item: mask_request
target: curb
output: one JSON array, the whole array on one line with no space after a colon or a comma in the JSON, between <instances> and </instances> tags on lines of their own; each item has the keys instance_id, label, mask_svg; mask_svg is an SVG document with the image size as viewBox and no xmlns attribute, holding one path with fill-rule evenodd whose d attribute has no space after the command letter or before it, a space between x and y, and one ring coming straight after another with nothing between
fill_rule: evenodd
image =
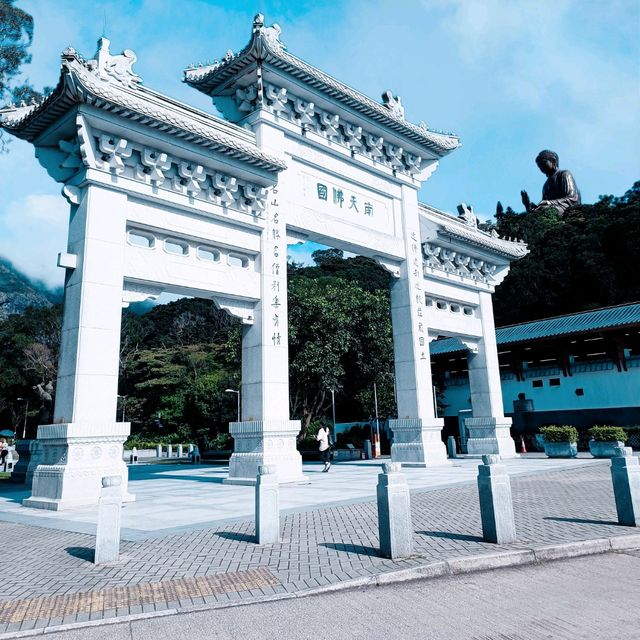
<instances>
[{"instance_id":1,"label":"curb","mask_svg":"<svg viewBox=\"0 0 640 640\"><path fill-rule=\"evenodd\" d=\"M251 601L226 603L197 605L178 609L170 609L83 622L72 623L44 628L4 633L0 634L0 640L33 637L86 628L129 623L141 620L220 609L224 609L270 602L315 596L336 592L395 584L412 581L460 575L502 568L543 564L547 562L585 556L621 551L640 547L640 533L620 536L580 541L517 550L463 557L372 575L296 592L256 598Z\"/></svg>"}]
</instances>

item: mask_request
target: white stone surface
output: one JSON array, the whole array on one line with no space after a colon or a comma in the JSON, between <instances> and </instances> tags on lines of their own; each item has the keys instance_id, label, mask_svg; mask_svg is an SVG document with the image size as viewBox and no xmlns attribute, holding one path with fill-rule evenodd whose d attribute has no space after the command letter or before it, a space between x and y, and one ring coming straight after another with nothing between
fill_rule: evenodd
<instances>
[{"instance_id":1,"label":"white stone surface","mask_svg":"<svg viewBox=\"0 0 640 640\"><path fill-rule=\"evenodd\" d=\"M102 487L98 504L98 518L96 532L96 544L94 558L94 563L98 565L117 561L119 557L121 526L122 493L121 476L110 476L102 478Z\"/></svg>"},{"instance_id":2,"label":"white stone surface","mask_svg":"<svg viewBox=\"0 0 640 640\"><path fill-rule=\"evenodd\" d=\"M260 545L280 543L280 523L279 490L278 478L275 467L268 465L264 465L259 467L256 480L255 495L255 519L256 541Z\"/></svg>"}]
</instances>

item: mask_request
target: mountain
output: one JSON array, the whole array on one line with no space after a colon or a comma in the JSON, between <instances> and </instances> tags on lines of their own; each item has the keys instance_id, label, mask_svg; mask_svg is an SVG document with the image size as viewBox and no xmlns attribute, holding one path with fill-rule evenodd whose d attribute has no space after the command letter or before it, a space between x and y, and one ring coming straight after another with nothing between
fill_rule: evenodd
<instances>
[{"instance_id":1,"label":"mountain","mask_svg":"<svg viewBox=\"0 0 640 640\"><path fill-rule=\"evenodd\" d=\"M26 276L18 271L8 260L0 258L0 321L5 320L9 315L22 313L28 306L39 307L48 307L52 306L51 294L41 285L34 283Z\"/></svg>"}]
</instances>

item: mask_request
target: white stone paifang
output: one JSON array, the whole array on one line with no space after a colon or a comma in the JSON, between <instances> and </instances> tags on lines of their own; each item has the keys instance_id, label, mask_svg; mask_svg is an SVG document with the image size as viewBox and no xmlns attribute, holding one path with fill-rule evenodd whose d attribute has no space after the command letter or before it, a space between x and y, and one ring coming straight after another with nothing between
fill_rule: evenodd
<instances>
[{"instance_id":1,"label":"white stone paifang","mask_svg":"<svg viewBox=\"0 0 640 640\"><path fill-rule=\"evenodd\" d=\"M241 417L229 427L236 441L228 481L254 484L260 466L272 465L279 482L306 482L296 444L301 421L291 419L289 405L287 263L287 242L310 240L368 256L382 264L392 276L391 303L398 418L392 422L394 463L421 466L448 464L433 392L428 341L439 335L454 335L468 350L473 417L468 419L471 450L515 456L502 406L491 295L508 271L510 261L526 255L526 246L478 229L471 207L466 207L460 219L418 203L417 192L443 156L458 146L457 138L407 124L400 99L388 92L380 105L287 54L279 38L280 29L256 18L251 46L214 64L187 71L187 83L209 92L217 106L239 120L226 122L142 87L132 68L135 53L110 54L108 40L101 38L95 59L86 61L72 48L63 53L61 79L53 93L40 103L0 111L1 126L34 144L39 162L61 186L71 209L67 249L64 314L53 425L40 426L32 494L24 505L55 510L98 503L101 477L119 476L126 494L127 469L122 462L122 446L131 426L116 420L122 304L156 297L163 291L205 298L243 321ZM218 93L216 76L234 68ZM285 81L285 68L297 71Z\"/></svg>"}]
</instances>

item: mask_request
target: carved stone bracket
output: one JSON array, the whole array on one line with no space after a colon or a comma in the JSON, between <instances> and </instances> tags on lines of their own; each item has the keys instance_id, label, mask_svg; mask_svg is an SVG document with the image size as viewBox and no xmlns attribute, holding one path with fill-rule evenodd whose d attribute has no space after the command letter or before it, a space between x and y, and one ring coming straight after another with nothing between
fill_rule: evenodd
<instances>
[{"instance_id":1,"label":"carved stone bracket","mask_svg":"<svg viewBox=\"0 0 640 640\"><path fill-rule=\"evenodd\" d=\"M255 302L229 298L221 296L216 296L213 301L217 308L224 310L232 316L240 319L243 325L252 325L254 322L254 314Z\"/></svg>"},{"instance_id":2,"label":"carved stone bracket","mask_svg":"<svg viewBox=\"0 0 640 640\"><path fill-rule=\"evenodd\" d=\"M127 282L125 282L122 299L123 307L128 307L131 302L141 302L147 300L156 300L163 292L162 288L149 285Z\"/></svg>"},{"instance_id":3,"label":"carved stone bracket","mask_svg":"<svg viewBox=\"0 0 640 640\"><path fill-rule=\"evenodd\" d=\"M401 147L388 142L382 137L363 130L362 126L342 120L339 115L327 112L319 108L312 102L308 102L290 93L286 88L279 87L265 82L266 109L279 117L286 118L301 125L304 130L313 130L327 139L342 144L353 153L361 154L396 171L421 180L427 178L437 166L433 160L427 160L421 157L407 152ZM238 109L242 112L251 112L258 108L258 96L255 88L236 89L235 98ZM404 118L400 100L387 93L392 97L385 104L395 118Z\"/></svg>"},{"instance_id":4,"label":"carved stone bracket","mask_svg":"<svg viewBox=\"0 0 640 640\"><path fill-rule=\"evenodd\" d=\"M423 254L425 262L424 264L425 276L430 270L434 269L489 284L494 284L495 276L497 265L470 256L456 251L451 250L431 242L425 242L422 246Z\"/></svg>"}]
</instances>

